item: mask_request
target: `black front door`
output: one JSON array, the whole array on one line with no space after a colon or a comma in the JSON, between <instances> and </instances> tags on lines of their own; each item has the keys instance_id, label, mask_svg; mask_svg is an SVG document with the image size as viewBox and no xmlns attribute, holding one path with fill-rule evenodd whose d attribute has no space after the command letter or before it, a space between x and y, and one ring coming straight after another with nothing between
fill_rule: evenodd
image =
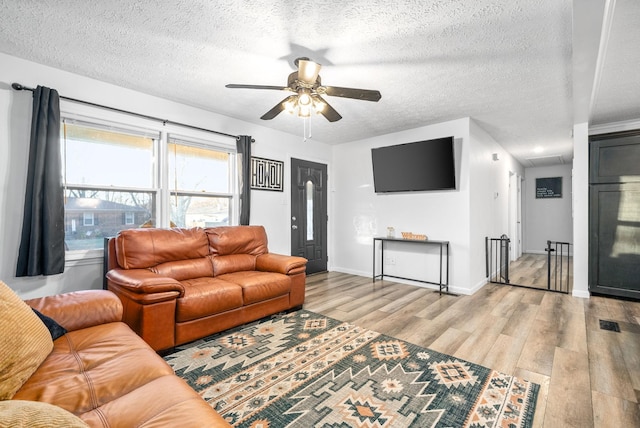
<instances>
[{"instance_id":1,"label":"black front door","mask_svg":"<svg viewBox=\"0 0 640 428\"><path fill-rule=\"evenodd\" d=\"M307 258L307 274L327 271L327 165L312 162L298 159L292 159L291 184L291 254Z\"/></svg>"}]
</instances>

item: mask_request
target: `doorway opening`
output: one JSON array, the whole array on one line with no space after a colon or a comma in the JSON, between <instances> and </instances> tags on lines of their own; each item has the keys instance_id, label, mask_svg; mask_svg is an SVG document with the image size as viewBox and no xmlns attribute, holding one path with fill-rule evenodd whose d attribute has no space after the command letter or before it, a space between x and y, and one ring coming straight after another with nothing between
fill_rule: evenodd
<instances>
[{"instance_id":1,"label":"doorway opening","mask_svg":"<svg viewBox=\"0 0 640 428\"><path fill-rule=\"evenodd\" d=\"M569 294L572 292L573 282L573 262L570 243L547 240L546 254L524 253L514 261L510 260L511 244L509 236L503 235L499 238L486 238L486 272L490 282L495 283L532 288Z\"/></svg>"}]
</instances>

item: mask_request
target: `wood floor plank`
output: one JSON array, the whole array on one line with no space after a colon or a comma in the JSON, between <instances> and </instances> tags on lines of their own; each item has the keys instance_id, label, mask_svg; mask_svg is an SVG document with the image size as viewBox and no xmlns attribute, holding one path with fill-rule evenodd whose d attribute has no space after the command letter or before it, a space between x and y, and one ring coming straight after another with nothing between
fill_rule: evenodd
<instances>
[{"instance_id":1,"label":"wood floor plank","mask_svg":"<svg viewBox=\"0 0 640 428\"><path fill-rule=\"evenodd\" d=\"M527 292L524 295L522 301L523 303L527 303L536 305L540 305L542 301L542 300L547 293L547 292L539 290L527 289L526 288Z\"/></svg>"},{"instance_id":2,"label":"wood floor plank","mask_svg":"<svg viewBox=\"0 0 640 428\"><path fill-rule=\"evenodd\" d=\"M606 298L597 296L592 296L591 298L583 300L583 305L585 313L595 317L606 318L610 318L611 316L608 307Z\"/></svg>"},{"instance_id":3,"label":"wood floor plank","mask_svg":"<svg viewBox=\"0 0 640 428\"><path fill-rule=\"evenodd\" d=\"M470 335L470 333L453 328L447 328L446 331L430 344L429 348L439 352L451 355L455 354L459 347L467 340Z\"/></svg>"},{"instance_id":4,"label":"wood floor plank","mask_svg":"<svg viewBox=\"0 0 640 428\"><path fill-rule=\"evenodd\" d=\"M581 353L556 347L554 355L552 373L550 381L545 419L545 426L572 427L593 427L593 414L592 407L588 357L586 353Z\"/></svg>"},{"instance_id":5,"label":"wood floor plank","mask_svg":"<svg viewBox=\"0 0 640 428\"><path fill-rule=\"evenodd\" d=\"M341 304L353 301L353 297L346 295L342 296L337 297L333 296L325 299L318 299L313 301L313 303L306 303L305 305L307 309L316 312L322 312L329 309L335 308Z\"/></svg>"},{"instance_id":6,"label":"wood floor plank","mask_svg":"<svg viewBox=\"0 0 640 428\"><path fill-rule=\"evenodd\" d=\"M629 380L633 389L635 390L636 402L639 403L638 398L638 394L640 391L640 335L632 332L621 331L617 336L618 341L618 345L622 354L623 360L629 376Z\"/></svg>"},{"instance_id":7,"label":"wood floor plank","mask_svg":"<svg viewBox=\"0 0 640 428\"><path fill-rule=\"evenodd\" d=\"M554 345L586 354L587 352L586 327L584 312L576 312L558 307L551 309L541 306L536 318L539 321L543 320L550 325L554 325L554 331L556 339Z\"/></svg>"},{"instance_id":8,"label":"wood floor plank","mask_svg":"<svg viewBox=\"0 0 640 428\"><path fill-rule=\"evenodd\" d=\"M587 336L589 343L589 353L591 384L592 390L616 397L628 401L632 402L636 401L635 393L630 380L630 375L625 364L623 355L618 340L619 333L604 330L596 331L589 330Z\"/></svg>"},{"instance_id":9,"label":"wood floor plank","mask_svg":"<svg viewBox=\"0 0 640 428\"><path fill-rule=\"evenodd\" d=\"M406 340L412 343L428 348L432 348L433 343L450 327L448 323L439 321L426 320L416 317L421 320L420 322L420 326L411 332Z\"/></svg>"},{"instance_id":10,"label":"wood floor plank","mask_svg":"<svg viewBox=\"0 0 640 428\"><path fill-rule=\"evenodd\" d=\"M515 372L517 362L523 346L524 346L524 338L520 339L509 336L504 334L500 334L484 357L479 363L484 366L493 368L493 369L506 374L513 375Z\"/></svg>"},{"instance_id":11,"label":"wood floor plank","mask_svg":"<svg viewBox=\"0 0 640 428\"><path fill-rule=\"evenodd\" d=\"M631 402L596 391L593 391L593 398L594 428L609 428L614 426L619 427L640 427L640 408L635 402Z\"/></svg>"},{"instance_id":12,"label":"wood floor plank","mask_svg":"<svg viewBox=\"0 0 640 428\"><path fill-rule=\"evenodd\" d=\"M531 329L535 322L539 308L539 306L523 302L520 302L517 307L516 310L509 319L508 323L505 326L502 333L515 338L521 338L526 339L528 336Z\"/></svg>"},{"instance_id":13,"label":"wood floor plank","mask_svg":"<svg viewBox=\"0 0 640 428\"><path fill-rule=\"evenodd\" d=\"M479 364L484 360L486 356L490 351L502 331L508 320L507 318L488 315L483 318L481 322L477 324L476 329L468 333L468 338L460 345L455 354L461 358ZM483 334L477 334L477 331L481 331Z\"/></svg>"},{"instance_id":14,"label":"wood floor plank","mask_svg":"<svg viewBox=\"0 0 640 428\"><path fill-rule=\"evenodd\" d=\"M513 286L510 291L504 294L500 300L494 303L493 307L491 309L491 315L500 317L509 318L517 311L520 303L522 299L523 295L522 289L518 289Z\"/></svg>"},{"instance_id":15,"label":"wood floor plank","mask_svg":"<svg viewBox=\"0 0 640 428\"><path fill-rule=\"evenodd\" d=\"M626 302L621 300L607 299L605 302L612 317L612 319L617 321L635 323L635 316L638 316L634 309L635 305L632 305L630 302Z\"/></svg>"},{"instance_id":16,"label":"wood floor plank","mask_svg":"<svg viewBox=\"0 0 640 428\"><path fill-rule=\"evenodd\" d=\"M544 320L538 320L532 327L529 335L526 340L525 345L517 364L518 367L529 371L540 373L550 377L553 364L553 358L557 342L558 342L556 329L554 323Z\"/></svg>"},{"instance_id":17,"label":"wood floor plank","mask_svg":"<svg viewBox=\"0 0 640 428\"><path fill-rule=\"evenodd\" d=\"M410 291L400 298L385 306L380 309L381 311L391 313L402 309L408 304L409 304L417 299L421 298L428 294L433 294L432 290L426 289L427 288L416 287L415 289Z\"/></svg>"},{"instance_id":18,"label":"wood floor plank","mask_svg":"<svg viewBox=\"0 0 640 428\"><path fill-rule=\"evenodd\" d=\"M453 296L442 295L444 296L440 296L430 304L419 311L416 315L418 317L423 318L428 320L432 320L444 312L451 309L452 306L458 298Z\"/></svg>"}]
</instances>

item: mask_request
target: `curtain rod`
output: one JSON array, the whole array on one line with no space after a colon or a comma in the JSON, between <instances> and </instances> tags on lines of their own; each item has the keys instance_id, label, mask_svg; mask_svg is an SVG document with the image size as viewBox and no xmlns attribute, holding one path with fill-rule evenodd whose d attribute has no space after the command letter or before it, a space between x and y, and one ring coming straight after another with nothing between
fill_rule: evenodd
<instances>
[{"instance_id":1,"label":"curtain rod","mask_svg":"<svg viewBox=\"0 0 640 428\"><path fill-rule=\"evenodd\" d=\"M207 132L236 139L240 136L225 133L195 126L168 120L157 117L142 114L112 107L73 98L63 96L59 96L61 99L105 109L117 112L136 116L147 119L159 121L163 123L163 125L170 124ZM27 90L33 92L34 88L27 87L17 83L12 83L11 87L17 91Z\"/></svg>"}]
</instances>

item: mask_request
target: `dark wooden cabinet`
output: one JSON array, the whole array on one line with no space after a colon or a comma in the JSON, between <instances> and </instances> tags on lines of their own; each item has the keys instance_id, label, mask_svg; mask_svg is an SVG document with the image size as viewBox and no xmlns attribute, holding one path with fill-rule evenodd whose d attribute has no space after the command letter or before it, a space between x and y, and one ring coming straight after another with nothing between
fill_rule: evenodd
<instances>
[{"instance_id":1,"label":"dark wooden cabinet","mask_svg":"<svg viewBox=\"0 0 640 428\"><path fill-rule=\"evenodd\" d=\"M589 291L592 293L640 299L640 131L592 136L590 140L589 261Z\"/></svg>"}]
</instances>

